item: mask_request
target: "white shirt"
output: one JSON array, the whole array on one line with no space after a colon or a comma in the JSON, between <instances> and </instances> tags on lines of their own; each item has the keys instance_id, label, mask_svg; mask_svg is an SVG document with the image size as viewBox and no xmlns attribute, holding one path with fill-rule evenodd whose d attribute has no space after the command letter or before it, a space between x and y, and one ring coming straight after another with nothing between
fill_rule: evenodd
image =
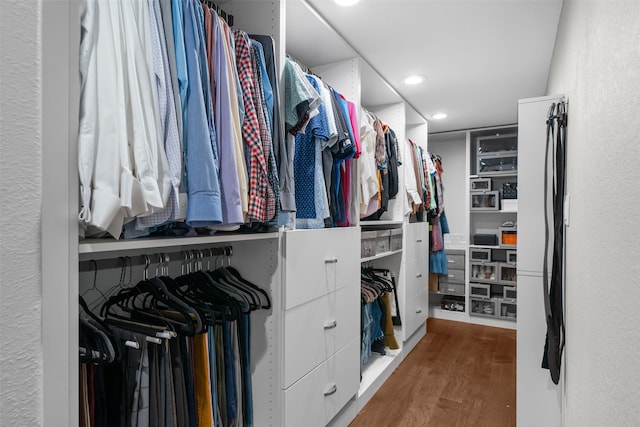
<instances>
[{"instance_id":1,"label":"white shirt","mask_svg":"<svg viewBox=\"0 0 640 427\"><path fill-rule=\"evenodd\" d=\"M88 0L82 20L82 34L80 58L81 83L80 120L78 155L81 195L81 207L79 218L88 235L108 233L116 238L120 235L125 218L148 214L153 209L160 209L164 207L171 189L171 184L160 131L160 125L154 85L146 51L149 39L146 35L149 29L148 3L129 0L116 2Z\"/></svg>"}]
</instances>

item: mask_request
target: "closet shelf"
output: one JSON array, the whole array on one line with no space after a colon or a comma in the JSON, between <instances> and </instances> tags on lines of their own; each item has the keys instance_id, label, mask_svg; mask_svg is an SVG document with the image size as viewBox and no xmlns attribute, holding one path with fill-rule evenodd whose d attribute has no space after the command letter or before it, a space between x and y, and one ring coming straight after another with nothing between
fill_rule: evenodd
<instances>
[{"instance_id":1,"label":"closet shelf","mask_svg":"<svg viewBox=\"0 0 640 427\"><path fill-rule=\"evenodd\" d=\"M518 210L506 210L500 209L502 210L492 210L494 211L488 210L484 211L478 210L471 210L469 211L473 214L484 214L488 213L491 214L502 213L507 214L511 213L513 214L517 214Z\"/></svg>"},{"instance_id":2,"label":"closet shelf","mask_svg":"<svg viewBox=\"0 0 640 427\"><path fill-rule=\"evenodd\" d=\"M390 256L396 254L402 253L404 251L401 249L397 250L391 251L385 252L378 254L369 257L361 258L361 262L365 262L374 260Z\"/></svg>"},{"instance_id":3,"label":"closet shelf","mask_svg":"<svg viewBox=\"0 0 640 427\"><path fill-rule=\"evenodd\" d=\"M403 221L384 220L382 221L360 221L359 225L361 226L365 226L369 227L374 226L381 226L398 225L402 225Z\"/></svg>"},{"instance_id":4,"label":"closet shelf","mask_svg":"<svg viewBox=\"0 0 640 427\"><path fill-rule=\"evenodd\" d=\"M184 237L175 237L143 238L131 240L91 239L82 240L79 244L79 254L91 254L137 250L151 249L156 250L163 248L173 248L185 246L204 245L244 241L275 239L279 236L279 232L272 232L268 233L242 234L217 234L210 236Z\"/></svg>"}]
</instances>

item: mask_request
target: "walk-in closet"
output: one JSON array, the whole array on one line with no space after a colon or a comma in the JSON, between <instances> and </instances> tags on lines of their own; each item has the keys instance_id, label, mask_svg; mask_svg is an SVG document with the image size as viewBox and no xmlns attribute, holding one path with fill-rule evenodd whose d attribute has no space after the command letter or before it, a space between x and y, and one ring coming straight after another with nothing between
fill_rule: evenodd
<instances>
[{"instance_id":1,"label":"walk-in closet","mask_svg":"<svg viewBox=\"0 0 640 427\"><path fill-rule=\"evenodd\" d=\"M400 425L634 426L640 424L638 352L638 233L635 224L639 112L637 75L640 4L632 0L415 1L339 0L41 0L0 2L0 183L0 426L266 427Z\"/></svg>"}]
</instances>

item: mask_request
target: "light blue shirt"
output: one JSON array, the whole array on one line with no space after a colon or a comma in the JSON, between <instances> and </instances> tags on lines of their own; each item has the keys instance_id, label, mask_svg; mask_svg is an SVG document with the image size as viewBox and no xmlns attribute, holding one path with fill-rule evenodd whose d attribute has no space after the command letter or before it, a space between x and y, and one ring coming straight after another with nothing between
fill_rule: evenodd
<instances>
[{"instance_id":1,"label":"light blue shirt","mask_svg":"<svg viewBox=\"0 0 640 427\"><path fill-rule=\"evenodd\" d=\"M184 146L186 153L185 159L188 182L188 195L187 222L190 226L199 227L220 224L222 220L222 213L219 176L212 140L211 129L208 118L203 87L203 77L201 73L203 69L200 52L204 51L204 41L199 30L196 8L201 8L195 0L181 0L184 12L184 40L189 86L186 98L185 142Z\"/></svg>"}]
</instances>

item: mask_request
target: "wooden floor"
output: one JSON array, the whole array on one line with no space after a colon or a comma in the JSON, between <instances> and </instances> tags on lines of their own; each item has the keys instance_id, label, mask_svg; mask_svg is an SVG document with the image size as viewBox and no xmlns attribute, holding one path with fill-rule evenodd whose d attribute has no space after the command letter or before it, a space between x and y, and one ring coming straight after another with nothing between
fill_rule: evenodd
<instances>
[{"instance_id":1,"label":"wooden floor","mask_svg":"<svg viewBox=\"0 0 640 427\"><path fill-rule=\"evenodd\" d=\"M363 409L349 427L394 426L404 427L423 426L444 427L459 426L515 427L516 377L516 331L437 319L428 319L428 332Z\"/></svg>"}]
</instances>

